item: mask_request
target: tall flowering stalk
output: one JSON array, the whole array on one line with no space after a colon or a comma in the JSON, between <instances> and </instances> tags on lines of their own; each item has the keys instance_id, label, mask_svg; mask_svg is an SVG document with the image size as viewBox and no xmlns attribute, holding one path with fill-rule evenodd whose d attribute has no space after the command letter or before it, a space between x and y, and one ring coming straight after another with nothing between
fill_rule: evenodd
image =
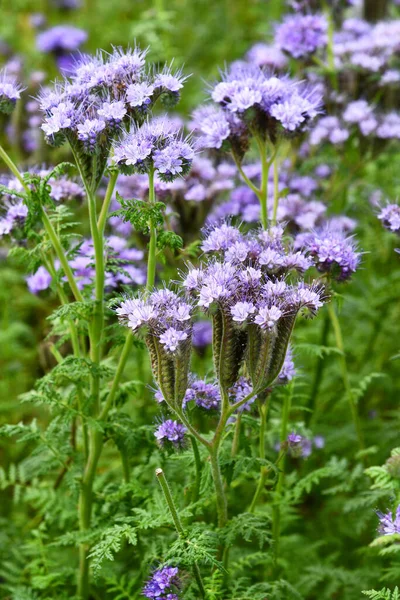
<instances>
[{"instance_id":1,"label":"tall flowering stalk","mask_svg":"<svg viewBox=\"0 0 400 600\"><path fill-rule=\"evenodd\" d=\"M304 310L313 314L323 305L323 290L313 282L309 284L304 281L304 273L313 263L300 252L284 247L283 230L279 227L246 235L228 223L208 231L202 245L206 257L199 267L190 269L183 277L176 293L168 289L157 291L145 297L126 299L117 310L120 320L134 332L142 332L149 351L154 376L160 392L160 398L200 444L208 449L215 492L219 528L224 528L228 519L228 503L219 458L221 444L229 420L256 397L266 391L280 376L297 315ZM217 387L201 384L189 386L189 370L194 312L199 309L205 312L213 322L213 347L214 365ZM194 399L197 405L218 410L218 422L212 436L205 435L193 425L187 408ZM167 428L171 430L170 440L178 442L170 423ZM243 380L242 372L248 373L248 379ZM291 273L291 284L285 277Z\"/></svg>"},{"instance_id":2,"label":"tall flowering stalk","mask_svg":"<svg viewBox=\"0 0 400 600\"><path fill-rule=\"evenodd\" d=\"M274 164L274 178L277 183L279 152L283 153L284 142L298 136L318 114L321 110L321 97L317 88L292 80L286 76L276 76L257 66L244 63L234 64L222 77L222 81L216 84L211 91L212 103L199 108L193 114L193 125L198 134L200 147L220 151L230 152L244 181L257 196L260 202L262 226L266 230L268 223L268 174L270 167ZM253 142L258 153L261 165L261 176L259 185L254 184L243 169L243 160ZM272 224L276 224L279 196L278 186L275 185Z\"/></svg>"},{"instance_id":3,"label":"tall flowering stalk","mask_svg":"<svg viewBox=\"0 0 400 600\"><path fill-rule=\"evenodd\" d=\"M136 48L127 51L117 48L110 55L100 52L94 57L83 57L75 66L70 78L41 93L40 104L44 117L42 129L49 144L56 147L68 142L85 190L90 226L92 255L90 259L68 260L60 233L54 226L51 213L54 203L49 195L48 183L53 173L43 178L39 175L21 174L4 149L0 147L0 155L18 181L21 191L15 193L23 198L27 222L39 228L43 227L75 302L81 305L91 303L91 317L88 323L89 353L91 366L90 387L90 417L98 423L94 427L86 424L86 415L82 414L86 463L83 471L79 501L79 524L84 539L90 529L93 505L93 487L98 463L104 443L104 425L114 404L119 385L131 347L132 336L127 336L111 386L105 396L101 397L102 360L104 351L105 311L105 294L110 282L106 276L106 247L104 234L110 206L119 173L123 167L148 173L150 194L148 211L144 213L145 229L150 237L147 272L147 289L151 290L154 285L156 269L157 231L163 225L159 206L155 218L154 172L171 181L180 174L189 171L193 153L189 143L181 139L179 132L169 122L167 117L152 122L150 116L153 105L159 99L170 107L178 101L184 78L180 73L173 74L169 68L148 72L145 67L145 53ZM89 597L89 545L85 540L80 547L80 563L78 581L78 597L84 600ZM12 80L2 87L3 98L0 110L10 112L21 90ZM73 319L70 326L73 349L76 358L85 358L85 349L79 341ZM109 177L100 212L98 208L98 188L104 176ZM43 263L50 277L57 278L50 257L43 257ZM82 286L84 280L93 290L92 299L88 297ZM61 284L59 288L61 301L67 305L68 299ZM82 268L86 272L82 282L76 277ZM123 149L129 151L129 156L121 157ZM36 275L35 285L43 286ZM12 195L15 190L5 190Z\"/></svg>"}]
</instances>

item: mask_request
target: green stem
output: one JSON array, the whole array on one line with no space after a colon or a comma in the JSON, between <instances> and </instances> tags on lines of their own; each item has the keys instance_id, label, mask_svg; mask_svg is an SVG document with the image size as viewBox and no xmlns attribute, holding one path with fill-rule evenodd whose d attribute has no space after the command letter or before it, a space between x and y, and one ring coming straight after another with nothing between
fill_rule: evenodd
<instances>
[{"instance_id":1,"label":"green stem","mask_svg":"<svg viewBox=\"0 0 400 600\"><path fill-rule=\"evenodd\" d=\"M157 468L155 472L171 514L175 527L180 538L186 541L189 546L189 544L185 531L181 522L167 481L164 473L161 468ZM202 580L199 567L196 562L193 566L194 575L202 598L206 597L205 589Z\"/></svg>"},{"instance_id":2,"label":"green stem","mask_svg":"<svg viewBox=\"0 0 400 600\"><path fill-rule=\"evenodd\" d=\"M68 281L74 296L77 301L83 301L83 298L77 286L60 241L54 229L50 220L44 210L42 210L42 220L46 231L63 268ZM28 195L32 192L31 191L28 185L23 178L20 172L15 164L0 144L0 156L10 170L19 181Z\"/></svg>"},{"instance_id":3,"label":"green stem","mask_svg":"<svg viewBox=\"0 0 400 600\"><path fill-rule=\"evenodd\" d=\"M284 484L285 474L285 456L283 455L281 462L281 469L279 474L277 486L275 491L272 509L272 536L274 544L274 559L275 571L278 567L280 533L280 522L281 514L280 510L281 498ZM280 439L281 446L286 443L288 432L288 427L292 401L293 389L293 383L291 383L287 394L285 394L282 412Z\"/></svg>"},{"instance_id":4,"label":"green stem","mask_svg":"<svg viewBox=\"0 0 400 600\"><path fill-rule=\"evenodd\" d=\"M147 274L147 280L146 287L147 291L152 290L155 281L156 263L157 234L157 229L150 220L150 240L148 253ZM149 203L154 205L155 201L154 174L154 169L152 168L149 173Z\"/></svg>"},{"instance_id":5,"label":"green stem","mask_svg":"<svg viewBox=\"0 0 400 600\"><path fill-rule=\"evenodd\" d=\"M240 174L242 178L245 182L248 187L259 197L260 195L260 191L245 174L241 165L239 161L236 157L237 156L233 155L234 160Z\"/></svg>"},{"instance_id":6,"label":"green stem","mask_svg":"<svg viewBox=\"0 0 400 600\"><path fill-rule=\"evenodd\" d=\"M23 178L20 172L15 164L0 144L0 156L3 160L9 169L19 181L27 193L30 194L30 190L28 185Z\"/></svg>"},{"instance_id":7,"label":"green stem","mask_svg":"<svg viewBox=\"0 0 400 600\"><path fill-rule=\"evenodd\" d=\"M259 141L258 145L260 154L261 168L262 168L261 177L261 185L259 197L260 204L261 210L261 221L263 229L267 229L268 225L268 182L269 164L266 159L266 147L265 142Z\"/></svg>"},{"instance_id":8,"label":"green stem","mask_svg":"<svg viewBox=\"0 0 400 600\"><path fill-rule=\"evenodd\" d=\"M97 429L91 431L89 450L89 455L81 485L79 501L79 517L80 531L85 534L90 529L93 500L93 486L97 465L101 454L103 443L103 433ZM87 542L83 542L80 547L80 561L78 579L78 597L82 600L87 600L89 593L89 563L88 554L90 546Z\"/></svg>"},{"instance_id":9,"label":"green stem","mask_svg":"<svg viewBox=\"0 0 400 600\"><path fill-rule=\"evenodd\" d=\"M119 174L117 170L112 170L104 199L103 203L98 220L97 225L98 230L100 235L103 235L110 205L111 203L112 197L117 180Z\"/></svg>"},{"instance_id":10,"label":"green stem","mask_svg":"<svg viewBox=\"0 0 400 600\"><path fill-rule=\"evenodd\" d=\"M335 337L336 345L341 354L340 358L342 374L342 378L350 408L360 450L365 448L362 429L358 413L357 405L351 385L347 364L343 339L340 322L332 302L328 303L328 311Z\"/></svg>"},{"instance_id":11,"label":"green stem","mask_svg":"<svg viewBox=\"0 0 400 600\"><path fill-rule=\"evenodd\" d=\"M82 390L78 384L76 388L77 392L77 397L78 409L81 415L83 443L83 446L85 459L88 459L88 432L83 413L83 401ZM82 355L79 340L79 334L75 322L70 318L69 323L70 334L73 352L76 357L81 357ZM54 281L56 281L57 275L52 261L43 256L43 262L52 277ZM69 302L62 285L57 284L57 290L60 300L63 305L67 305Z\"/></svg>"},{"instance_id":12,"label":"green stem","mask_svg":"<svg viewBox=\"0 0 400 600\"><path fill-rule=\"evenodd\" d=\"M274 199L273 208L272 225L276 225L277 221L277 214L279 203L279 168L278 153L276 153L273 164L273 168L274 190Z\"/></svg>"},{"instance_id":13,"label":"green stem","mask_svg":"<svg viewBox=\"0 0 400 600\"><path fill-rule=\"evenodd\" d=\"M223 528L226 524L228 520L228 516L227 501L220 469L218 455L218 447L212 447L210 454L210 459L212 474L213 479L216 493L216 498L218 521L218 527Z\"/></svg>"},{"instance_id":14,"label":"green stem","mask_svg":"<svg viewBox=\"0 0 400 600\"><path fill-rule=\"evenodd\" d=\"M309 405L312 410L309 420L310 427L317 422L321 408L319 400L319 390L322 382L325 363L324 357L318 357L315 371L315 375L312 387L310 398ZM330 326L330 321L329 314L325 313L323 322L320 343L321 346L327 346Z\"/></svg>"},{"instance_id":15,"label":"green stem","mask_svg":"<svg viewBox=\"0 0 400 600\"><path fill-rule=\"evenodd\" d=\"M265 460L265 437L268 412L268 395L266 395L263 403L263 398L258 401L260 416L260 427L259 450L259 456L262 462ZM265 465L261 464L259 481L251 503L248 512L252 513L263 490L265 485L269 470Z\"/></svg>"},{"instance_id":16,"label":"green stem","mask_svg":"<svg viewBox=\"0 0 400 600\"><path fill-rule=\"evenodd\" d=\"M200 492L201 476L202 467L201 463L201 459L197 442L195 437L191 436L190 438L192 446L194 459L195 469L195 479L192 490L191 498L191 502L194 503L198 501Z\"/></svg>"},{"instance_id":17,"label":"green stem","mask_svg":"<svg viewBox=\"0 0 400 600\"><path fill-rule=\"evenodd\" d=\"M242 413L238 413L236 419L234 434L233 440L232 443L231 456L234 457L237 455L239 449L240 439L241 425Z\"/></svg>"},{"instance_id":18,"label":"green stem","mask_svg":"<svg viewBox=\"0 0 400 600\"><path fill-rule=\"evenodd\" d=\"M84 302L84 299L80 291L77 286L75 279L66 257L65 252L50 220L45 211L43 209L42 214L42 219L45 230L51 242L69 283L72 292L77 302Z\"/></svg>"}]
</instances>

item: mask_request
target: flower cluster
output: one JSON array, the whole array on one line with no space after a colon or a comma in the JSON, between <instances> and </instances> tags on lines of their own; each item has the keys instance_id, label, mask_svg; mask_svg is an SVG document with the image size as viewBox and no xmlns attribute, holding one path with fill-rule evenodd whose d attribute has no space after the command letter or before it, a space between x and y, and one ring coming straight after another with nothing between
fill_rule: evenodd
<instances>
[{"instance_id":1,"label":"flower cluster","mask_svg":"<svg viewBox=\"0 0 400 600\"><path fill-rule=\"evenodd\" d=\"M150 599L165 600L179 600L178 595L174 592L178 589L179 591L180 586L179 571L177 567L169 567L167 566L155 571L143 589L143 596Z\"/></svg>"},{"instance_id":2,"label":"flower cluster","mask_svg":"<svg viewBox=\"0 0 400 600\"><path fill-rule=\"evenodd\" d=\"M105 239L105 259L106 263L105 282L106 289L114 289L126 285L143 285L146 280L145 269L140 264L143 257L143 252L134 248L129 248L125 239L113 235ZM85 240L77 249L74 256L69 263L77 283L78 288L82 289L93 284L95 276L95 254L92 240ZM27 278L27 283L30 291L35 294L48 288L52 281L51 276L44 267L40 267L35 273ZM58 263L54 266L59 267Z\"/></svg>"},{"instance_id":3,"label":"flower cluster","mask_svg":"<svg viewBox=\"0 0 400 600\"><path fill-rule=\"evenodd\" d=\"M170 182L180 176L184 176L189 172L194 156L194 151L188 139L183 140L180 131L176 129L176 124L165 117L156 117L124 135L116 143L114 149L114 160L124 173L148 173L152 170L156 171L161 181Z\"/></svg>"},{"instance_id":4,"label":"flower cluster","mask_svg":"<svg viewBox=\"0 0 400 600\"><path fill-rule=\"evenodd\" d=\"M385 228L395 233L400 234L400 205L396 204L389 204L382 208L378 216Z\"/></svg>"},{"instance_id":5,"label":"flower cluster","mask_svg":"<svg viewBox=\"0 0 400 600\"><path fill-rule=\"evenodd\" d=\"M193 128L198 131L200 147L231 150L241 160L247 148L250 136L254 134L263 139L267 138L274 144L282 134L291 135L303 131L321 110L321 98L316 89L285 77L275 76L254 65L239 63L231 67L223 76L223 80L215 85L210 96L216 105L207 105L196 110L193 116Z\"/></svg>"},{"instance_id":6,"label":"flower cluster","mask_svg":"<svg viewBox=\"0 0 400 600\"><path fill-rule=\"evenodd\" d=\"M233 386L238 378L241 366L245 359L254 389L264 389L276 379L281 371L289 340L296 316L301 309L306 308L314 314L322 305L322 290L312 285L307 285L302 278L303 273L311 266L312 261L299 251L286 251L282 241L283 229L276 227L267 232L244 235L236 228L228 224L210 229L202 245L203 251L212 255L203 267L191 269L185 277L183 285L199 306L212 316L215 336L213 351L220 384L227 389ZM289 272L298 273L300 281L288 283L284 278ZM224 347L219 346L218 337L224 331Z\"/></svg>"},{"instance_id":7,"label":"flower cluster","mask_svg":"<svg viewBox=\"0 0 400 600\"><path fill-rule=\"evenodd\" d=\"M389 511L385 514L377 510L377 514L379 518L379 530L380 535L387 535L400 534L400 504L396 510L395 516L392 512L393 511Z\"/></svg>"},{"instance_id":8,"label":"flower cluster","mask_svg":"<svg viewBox=\"0 0 400 600\"><path fill-rule=\"evenodd\" d=\"M90 166L84 168L85 172L91 170L92 187L96 188L100 182L112 144L120 130L126 125L130 124L130 129L136 133L157 99L176 102L179 98L179 91L185 79L180 72L173 74L170 69L165 69L161 72L148 73L145 68L145 53L138 48L129 49L125 52L120 48L116 48L110 55L100 51L95 57L84 56L74 65L70 77L52 88L43 90L40 99L40 106L45 118L42 127L48 143L58 147L67 139L82 167L88 163L88 157L96 156L96 160L90 162ZM175 137L173 145L169 133L170 153L165 153L165 145L151 148L155 151L154 159L160 173L182 173L191 151L186 143ZM129 156L124 159L119 151L119 158L121 162L133 165L149 156L143 148L151 141L139 139L134 153L131 136L125 143L129 146ZM165 123L159 131L149 131L152 140L165 132ZM144 127L151 130L148 122Z\"/></svg>"},{"instance_id":9,"label":"flower cluster","mask_svg":"<svg viewBox=\"0 0 400 600\"><path fill-rule=\"evenodd\" d=\"M203 380L196 380L192 382L187 390L184 400L184 404L194 401L196 406L209 411L218 409L220 405L221 399L218 385L207 382Z\"/></svg>"},{"instance_id":10,"label":"flower cluster","mask_svg":"<svg viewBox=\"0 0 400 600\"><path fill-rule=\"evenodd\" d=\"M290 453L294 457L300 457L307 458L311 455L313 448L320 449L324 447L325 443L325 439L321 436L316 436L312 439L303 436L295 433L296 432L291 432L288 436L286 442L286 446Z\"/></svg>"},{"instance_id":11,"label":"flower cluster","mask_svg":"<svg viewBox=\"0 0 400 600\"><path fill-rule=\"evenodd\" d=\"M9 235L14 229L20 227L24 223L28 213L28 209L21 199L13 197L6 199L3 206L3 215L0 219L0 238L5 235Z\"/></svg>"},{"instance_id":12,"label":"flower cluster","mask_svg":"<svg viewBox=\"0 0 400 600\"><path fill-rule=\"evenodd\" d=\"M296 239L296 247L302 247L307 254L313 258L315 265L320 272L329 274L335 279L339 281L344 281L349 279L356 270L359 265L361 256L356 250L354 241L351 237L347 237L340 229L334 228L328 225L321 230L310 233L303 234L299 234Z\"/></svg>"},{"instance_id":13,"label":"flower cluster","mask_svg":"<svg viewBox=\"0 0 400 600\"><path fill-rule=\"evenodd\" d=\"M65 52L72 52L79 49L81 45L85 43L88 36L86 31L69 25L58 25L40 33L37 37L36 41L37 47L42 53L52 53L59 55Z\"/></svg>"},{"instance_id":14,"label":"flower cluster","mask_svg":"<svg viewBox=\"0 0 400 600\"><path fill-rule=\"evenodd\" d=\"M304 58L314 54L317 50L326 46L327 42L327 34L328 24L326 18L322 15L315 14L304 15L299 14L287 16L284 20L277 28L275 38L275 43L279 48L295 58Z\"/></svg>"},{"instance_id":15,"label":"flower cluster","mask_svg":"<svg viewBox=\"0 0 400 600\"><path fill-rule=\"evenodd\" d=\"M0 113L9 114L14 110L17 100L20 99L20 95L23 89L17 82L16 78L14 76L7 73L7 70L3 69L0 73Z\"/></svg>"},{"instance_id":16,"label":"flower cluster","mask_svg":"<svg viewBox=\"0 0 400 600\"><path fill-rule=\"evenodd\" d=\"M162 397L171 406L181 408L187 388L191 346L192 324L192 306L170 290L164 289L154 292L145 298L136 298L124 300L116 312L121 322L126 325L134 332L144 330L146 343L149 350L153 372Z\"/></svg>"},{"instance_id":17,"label":"flower cluster","mask_svg":"<svg viewBox=\"0 0 400 600\"><path fill-rule=\"evenodd\" d=\"M154 434L158 442L163 446L168 443L172 444L175 448L181 448L184 446L185 438L185 434L187 430L185 426L181 424L176 421L168 419L163 422L156 430Z\"/></svg>"}]
</instances>

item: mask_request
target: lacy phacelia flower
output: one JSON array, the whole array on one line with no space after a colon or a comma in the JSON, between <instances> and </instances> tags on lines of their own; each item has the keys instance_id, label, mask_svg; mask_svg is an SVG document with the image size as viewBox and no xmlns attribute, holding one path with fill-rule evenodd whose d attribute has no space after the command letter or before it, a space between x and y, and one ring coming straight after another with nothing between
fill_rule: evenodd
<instances>
[{"instance_id":1,"label":"lacy phacelia flower","mask_svg":"<svg viewBox=\"0 0 400 600\"><path fill-rule=\"evenodd\" d=\"M304 250L314 261L315 265L320 272L329 274L339 281L344 281L350 278L359 266L361 255L355 248L355 243L353 239L348 237L340 230L328 226L318 232L307 234L300 234L296 239L296 245Z\"/></svg>"},{"instance_id":2,"label":"lacy phacelia flower","mask_svg":"<svg viewBox=\"0 0 400 600\"><path fill-rule=\"evenodd\" d=\"M248 146L249 139L255 133L264 140L267 136L273 144L278 136L302 131L321 110L321 97L316 88L313 88L287 78L270 75L257 66L241 63L232 67L223 77L223 81L216 84L211 93L212 99L219 107L210 105L198 109L193 115L192 127L199 133L199 143L200 147L230 150L241 160Z\"/></svg>"},{"instance_id":3,"label":"lacy phacelia flower","mask_svg":"<svg viewBox=\"0 0 400 600\"><path fill-rule=\"evenodd\" d=\"M28 214L28 208L19 197L14 195L4 194L2 197L2 206L0 214L0 238L5 235L9 235L14 229L16 230L23 225ZM15 192L19 193L23 191L21 183L16 178L12 177L10 178L6 178L1 182L10 190L15 190Z\"/></svg>"},{"instance_id":4,"label":"lacy phacelia flower","mask_svg":"<svg viewBox=\"0 0 400 600\"><path fill-rule=\"evenodd\" d=\"M162 98L167 95L179 96L177 89L184 80L179 71L175 76L170 70L148 74L145 69L145 52L135 48L124 51L120 48L115 48L112 53L99 52L95 57L83 56L71 67L71 76L52 88L43 90L39 98L40 106L45 118L42 127L48 143L58 147L67 139L78 159L86 165L83 154L95 155L96 160L92 161L90 169L95 170L93 185L97 187L103 173L112 143L118 130L129 124L129 128L136 131L158 98ZM173 156L173 172L183 173L189 150L183 146L180 155L175 147ZM141 149L136 151L138 161L148 157L144 149L151 140L144 140ZM181 159L182 165L177 165L177 159ZM126 164L136 164L136 160L131 163Z\"/></svg>"},{"instance_id":5,"label":"lacy phacelia flower","mask_svg":"<svg viewBox=\"0 0 400 600\"><path fill-rule=\"evenodd\" d=\"M158 427L154 434L156 438L161 445L164 445L169 442L178 448L182 448L184 446L185 438L185 434L187 430L185 426L180 423L176 421L170 420L166 420Z\"/></svg>"},{"instance_id":6,"label":"lacy phacelia flower","mask_svg":"<svg viewBox=\"0 0 400 600\"><path fill-rule=\"evenodd\" d=\"M379 526L378 530L381 535L387 535L400 534L400 504L396 510L395 516L392 512L393 511L389 511L385 514L377 510L377 514L379 518Z\"/></svg>"},{"instance_id":7,"label":"lacy phacelia flower","mask_svg":"<svg viewBox=\"0 0 400 600\"><path fill-rule=\"evenodd\" d=\"M380 213L379 213L378 217L382 222L385 228L395 233L400 234L400 205L394 204L389 204L382 208Z\"/></svg>"},{"instance_id":8,"label":"lacy phacelia flower","mask_svg":"<svg viewBox=\"0 0 400 600\"><path fill-rule=\"evenodd\" d=\"M327 34L328 24L324 15L303 15L300 14L286 17L283 23L279 25L276 31L275 42L278 47L295 58L304 58L314 53L319 49L325 47L327 43Z\"/></svg>"},{"instance_id":9,"label":"lacy phacelia flower","mask_svg":"<svg viewBox=\"0 0 400 600\"><path fill-rule=\"evenodd\" d=\"M67 25L58 25L43 32L38 35L36 41L37 47L41 52L48 53L58 53L67 51L70 52L78 50L81 45L86 42L88 35L86 31Z\"/></svg>"},{"instance_id":10,"label":"lacy phacelia flower","mask_svg":"<svg viewBox=\"0 0 400 600\"><path fill-rule=\"evenodd\" d=\"M175 567L164 567L155 571L152 576L143 588L143 596L150 599L167 600L178 600L178 596L174 592L180 588L179 570Z\"/></svg>"},{"instance_id":11,"label":"lacy phacelia flower","mask_svg":"<svg viewBox=\"0 0 400 600\"><path fill-rule=\"evenodd\" d=\"M257 43L248 51L246 57L248 62L257 66L258 67L265 67L273 69L282 70L287 66L287 58L281 50L277 46L263 43Z\"/></svg>"},{"instance_id":12,"label":"lacy phacelia flower","mask_svg":"<svg viewBox=\"0 0 400 600\"><path fill-rule=\"evenodd\" d=\"M214 359L220 384L230 389L237 380L241 366L245 359L254 388L264 389L277 378L283 364L290 335L297 313L304 307L315 313L322 305L321 290L312 286L307 286L303 281L288 283L283 278L291 271L301 275L313 263L300 252L285 251L282 240L283 230L279 227L254 235L243 235L240 230L228 224L210 230L203 243L203 250L216 256L210 258L202 268L190 270L184 280L183 285L200 307L212 315L214 331ZM218 342L224 331L224 347Z\"/></svg>"},{"instance_id":13,"label":"lacy phacelia flower","mask_svg":"<svg viewBox=\"0 0 400 600\"><path fill-rule=\"evenodd\" d=\"M49 272L41 265L36 272L36 273L26 278L27 283L29 291L33 294L37 294L41 291L48 289L51 283L52 278Z\"/></svg>"},{"instance_id":14,"label":"lacy phacelia flower","mask_svg":"<svg viewBox=\"0 0 400 600\"><path fill-rule=\"evenodd\" d=\"M210 322L202 320L194 323L193 328L193 334L192 341L194 348L201 352L203 350L212 343L212 327Z\"/></svg>"},{"instance_id":15,"label":"lacy phacelia flower","mask_svg":"<svg viewBox=\"0 0 400 600\"><path fill-rule=\"evenodd\" d=\"M20 95L24 88L21 87L17 82L15 76L9 75L5 69L0 71L0 112L6 114L10 114L14 110L16 103L20 98Z\"/></svg>"},{"instance_id":16,"label":"lacy phacelia flower","mask_svg":"<svg viewBox=\"0 0 400 600\"><path fill-rule=\"evenodd\" d=\"M188 140L181 139L180 132L176 130L175 123L164 117L157 117L126 135L115 144L114 153L114 159L117 165L122 168L124 172L131 173L135 171L142 173L149 173L151 169L155 169L162 181L171 182L179 176L184 176L189 172L194 156L194 152Z\"/></svg>"},{"instance_id":17,"label":"lacy phacelia flower","mask_svg":"<svg viewBox=\"0 0 400 600\"><path fill-rule=\"evenodd\" d=\"M197 380L192 382L186 393L184 400L185 405L189 402L194 401L197 406L206 410L216 410L219 408L221 399L218 386L215 384L208 383L202 380Z\"/></svg>"},{"instance_id":18,"label":"lacy phacelia flower","mask_svg":"<svg viewBox=\"0 0 400 600\"><path fill-rule=\"evenodd\" d=\"M154 376L162 395L168 404L174 407L181 407L187 389L191 347L192 321L191 306L170 290L166 289L151 293L146 299L139 298L125 300L116 311L121 322L126 325L134 332L145 329L145 340L149 350Z\"/></svg>"}]
</instances>

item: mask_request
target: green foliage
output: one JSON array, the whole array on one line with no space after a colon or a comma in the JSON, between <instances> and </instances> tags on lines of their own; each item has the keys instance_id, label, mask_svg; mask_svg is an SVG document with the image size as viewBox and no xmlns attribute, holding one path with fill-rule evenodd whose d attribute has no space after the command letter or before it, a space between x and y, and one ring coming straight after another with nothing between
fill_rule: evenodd
<instances>
[{"instance_id":1,"label":"green foliage","mask_svg":"<svg viewBox=\"0 0 400 600\"><path fill-rule=\"evenodd\" d=\"M379 591L373 590L363 591L362 593L366 595L370 600L400 600L400 591L397 586L393 591L388 588L384 588Z\"/></svg>"}]
</instances>

